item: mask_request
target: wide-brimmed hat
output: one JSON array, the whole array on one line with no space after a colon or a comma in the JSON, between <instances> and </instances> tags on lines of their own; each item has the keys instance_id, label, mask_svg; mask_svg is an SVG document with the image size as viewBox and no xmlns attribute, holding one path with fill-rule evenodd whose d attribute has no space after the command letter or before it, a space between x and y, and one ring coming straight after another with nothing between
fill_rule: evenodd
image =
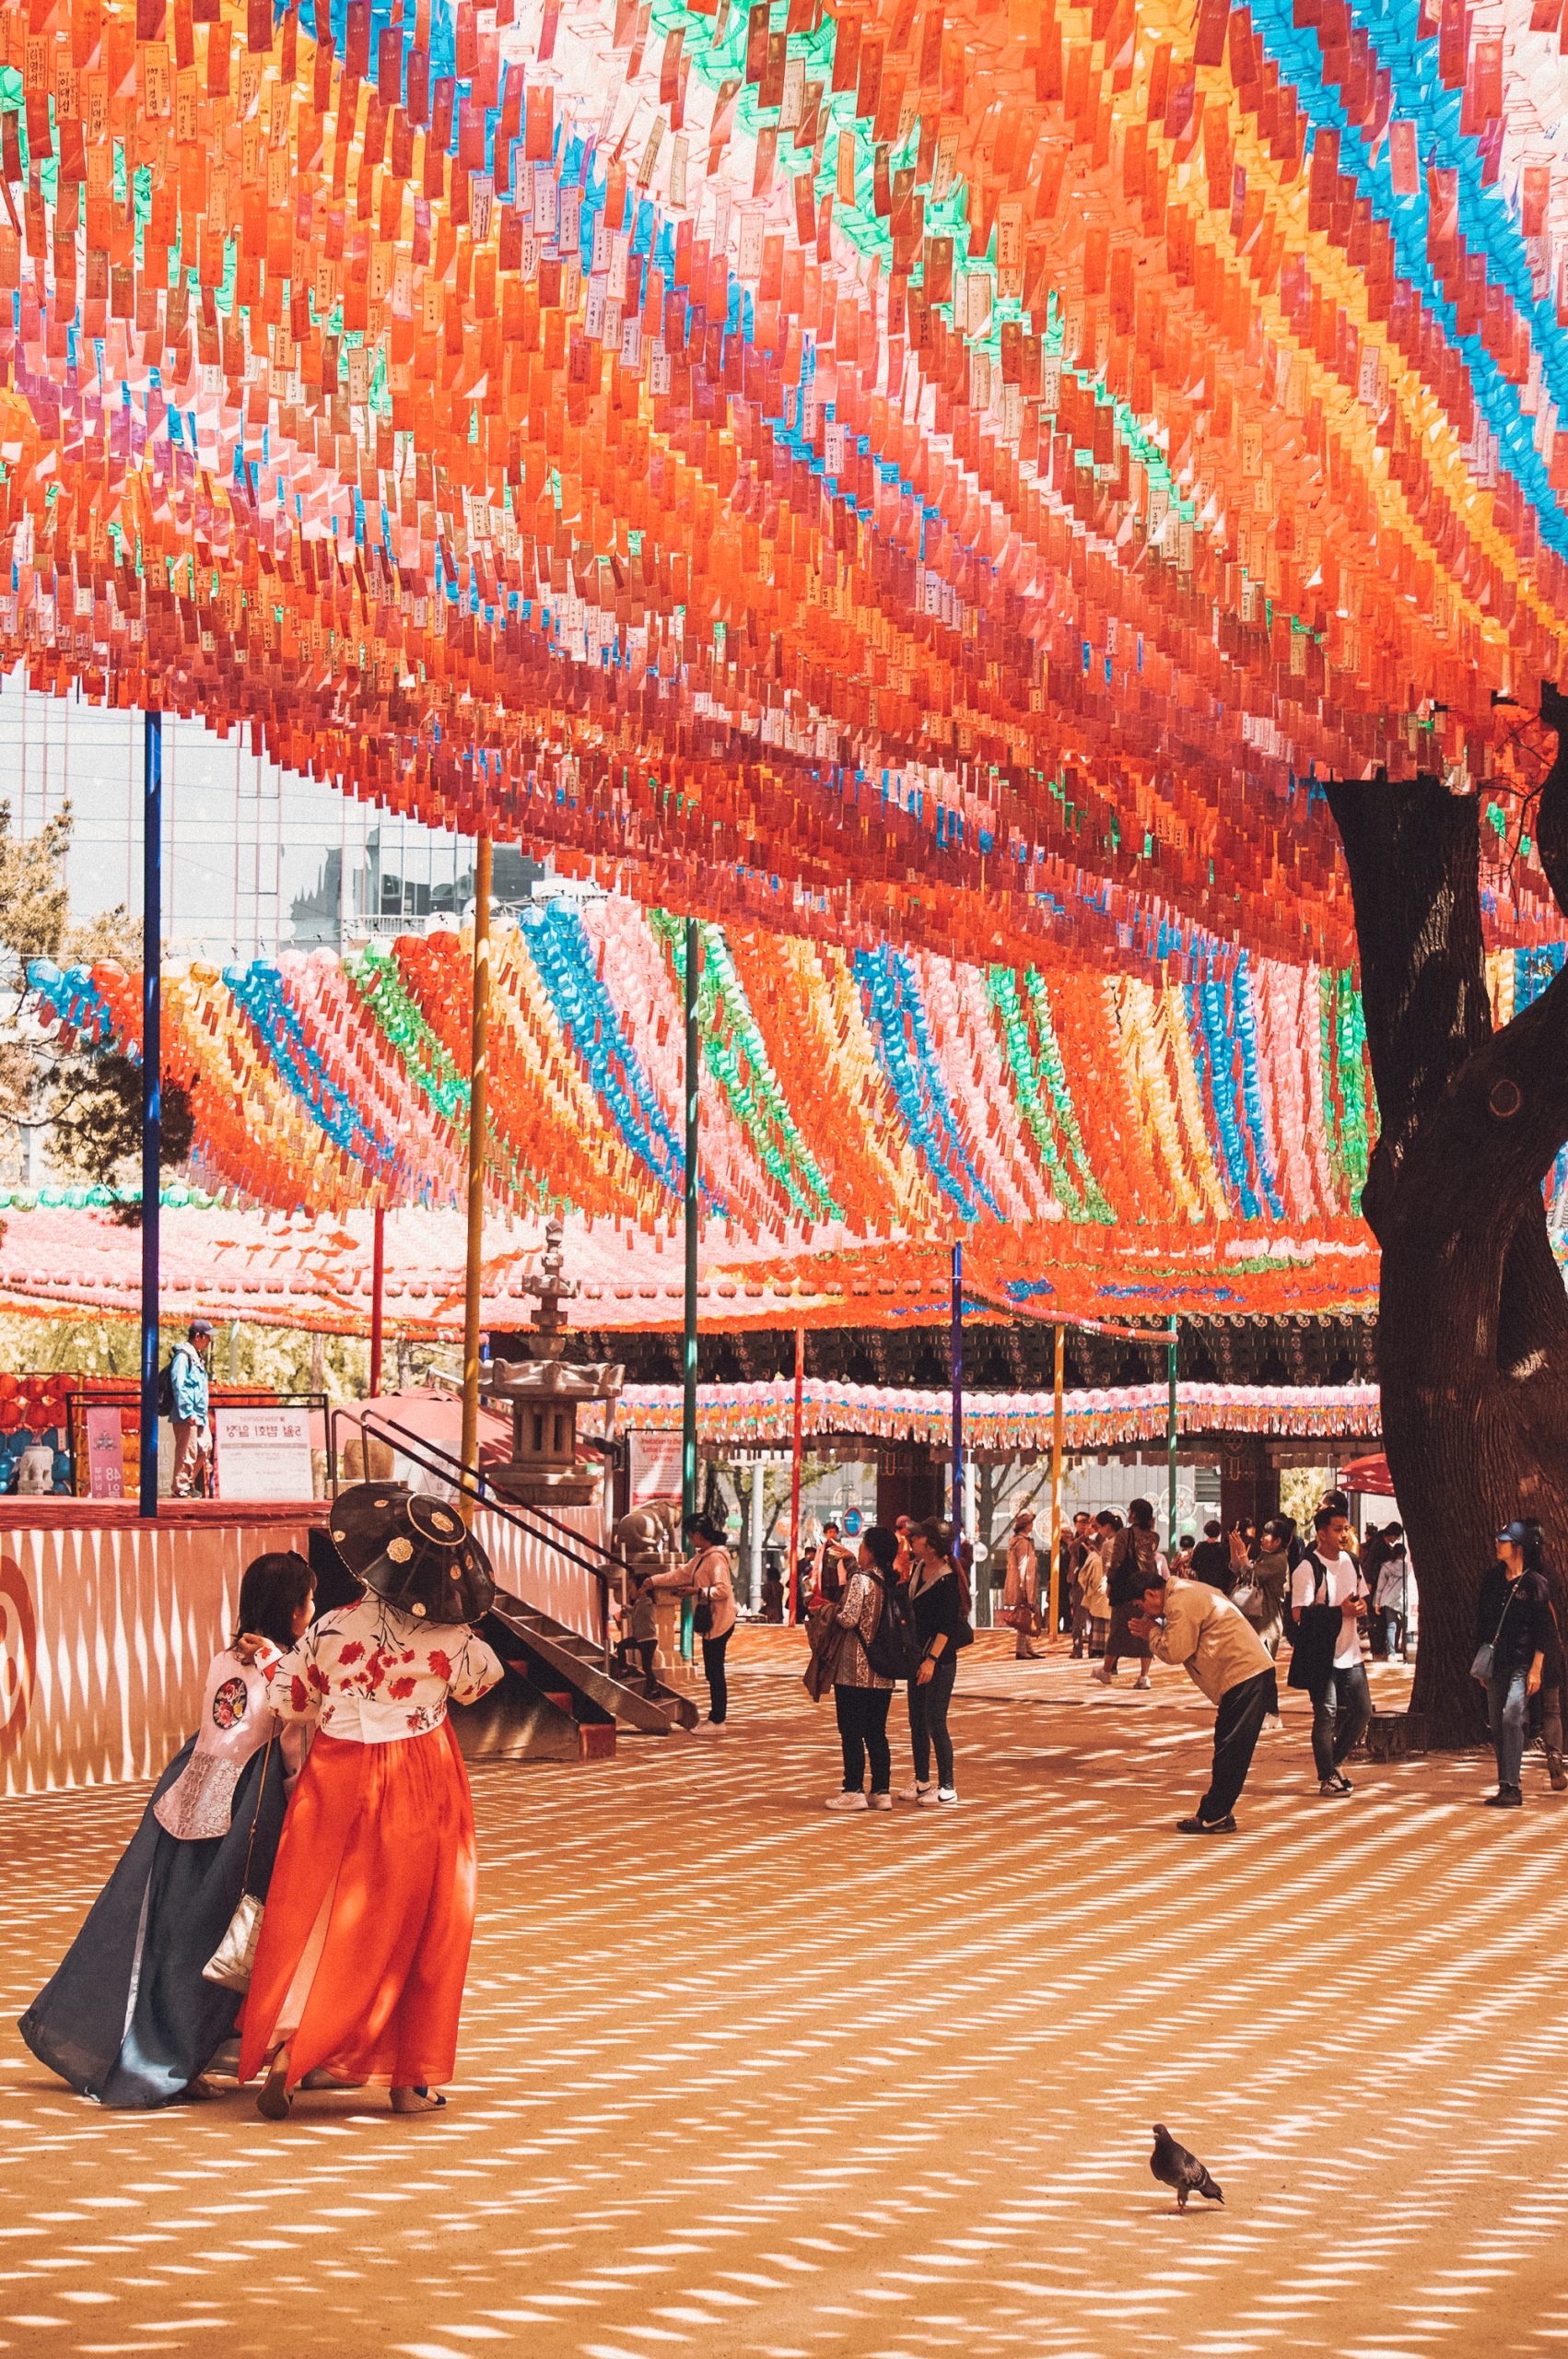
<instances>
[{"instance_id":1,"label":"wide-brimmed hat","mask_svg":"<svg viewBox=\"0 0 1568 2359\"><path fill-rule=\"evenodd\" d=\"M342 1491L332 1504L328 1531L334 1547L350 1572L387 1603L416 1618L442 1625L472 1624L481 1619L494 1602L495 1584L486 1551L470 1534L458 1509L445 1500L394 1483L362 1483Z\"/></svg>"}]
</instances>

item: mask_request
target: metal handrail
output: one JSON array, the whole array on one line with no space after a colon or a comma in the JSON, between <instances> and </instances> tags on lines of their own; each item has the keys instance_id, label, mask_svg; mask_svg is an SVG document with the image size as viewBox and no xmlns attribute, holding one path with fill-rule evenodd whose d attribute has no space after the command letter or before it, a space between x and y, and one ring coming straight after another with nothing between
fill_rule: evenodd
<instances>
[{"instance_id":1,"label":"metal handrail","mask_svg":"<svg viewBox=\"0 0 1568 2359\"><path fill-rule=\"evenodd\" d=\"M527 1502L502 1502L468 1472L462 1461L426 1436L419 1435L381 1413L339 1404L330 1414L335 1439L331 1456L336 1489L335 1422L342 1415L357 1425L363 1443L369 1428L374 1428L384 1440L397 1436L396 1448L424 1472L451 1483L462 1496L497 1515L528 1536L541 1537L521 1518L535 1514L554 1527L549 1544L607 1589L624 1578L625 1561ZM595 1550L604 1562L597 1565L567 1541Z\"/></svg>"}]
</instances>

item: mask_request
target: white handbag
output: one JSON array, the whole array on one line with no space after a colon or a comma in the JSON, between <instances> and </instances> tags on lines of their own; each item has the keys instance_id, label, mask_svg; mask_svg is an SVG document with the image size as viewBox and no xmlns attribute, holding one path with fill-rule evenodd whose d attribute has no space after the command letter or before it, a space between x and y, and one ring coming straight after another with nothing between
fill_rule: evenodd
<instances>
[{"instance_id":1,"label":"white handbag","mask_svg":"<svg viewBox=\"0 0 1568 2359\"><path fill-rule=\"evenodd\" d=\"M273 1739L269 1734L247 1852L241 1894L228 1926L216 1950L202 1970L202 1978L242 1995L249 1991L263 1920L264 1902L247 1887L256 1831L264 1795Z\"/></svg>"},{"instance_id":2,"label":"white handbag","mask_svg":"<svg viewBox=\"0 0 1568 2359\"><path fill-rule=\"evenodd\" d=\"M243 1892L228 1926L216 1952L202 1970L204 1978L243 1995L249 1990L263 1921L263 1902L249 1890Z\"/></svg>"}]
</instances>

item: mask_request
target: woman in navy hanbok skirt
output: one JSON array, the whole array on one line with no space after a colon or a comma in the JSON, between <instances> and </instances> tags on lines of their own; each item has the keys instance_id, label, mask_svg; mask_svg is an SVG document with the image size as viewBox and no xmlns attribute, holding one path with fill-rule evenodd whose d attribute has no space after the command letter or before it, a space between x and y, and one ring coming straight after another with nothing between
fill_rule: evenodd
<instances>
[{"instance_id":1,"label":"woman in navy hanbok skirt","mask_svg":"<svg viewBox=\"0 0 1568 2359\"><path fill-rule=\"evenodd\" d=\"M80 2094L110 2108L152 2108L193 2093L216 2052L234 2037L241 1995L203 1977L247 1889L264 1896L282 1828L287 1784L300 1766L300 1732L281 1730L269 1699L267 1672L309 1626L315 1579L309 1563L295 1552L274 1552L252 1560L242 1579L236 1640L215 1659L207 1676L199 1727L162 1775L139 1827L54 1976L21 2019L19 2028L33 2055Z\"/></svg>"}]
</instances>

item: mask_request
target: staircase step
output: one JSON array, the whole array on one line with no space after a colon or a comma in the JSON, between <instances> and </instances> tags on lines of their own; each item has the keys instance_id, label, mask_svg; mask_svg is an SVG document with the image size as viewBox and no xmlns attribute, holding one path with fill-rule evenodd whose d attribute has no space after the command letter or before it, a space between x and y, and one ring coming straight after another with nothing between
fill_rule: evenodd
<instances>
[{"instance_id":1,"label":"staircase step","mask_svg":"<svg viewBox=\"0 0 1568 2359\"><path fill-rule=\"evenodd\" d=\"M585 1721L579 1724L579 1757L584 1760L601 1760L614 1758L616 1748L616 1727L614 1721L593 1722Z\"/></svg>"}]
</instances>

